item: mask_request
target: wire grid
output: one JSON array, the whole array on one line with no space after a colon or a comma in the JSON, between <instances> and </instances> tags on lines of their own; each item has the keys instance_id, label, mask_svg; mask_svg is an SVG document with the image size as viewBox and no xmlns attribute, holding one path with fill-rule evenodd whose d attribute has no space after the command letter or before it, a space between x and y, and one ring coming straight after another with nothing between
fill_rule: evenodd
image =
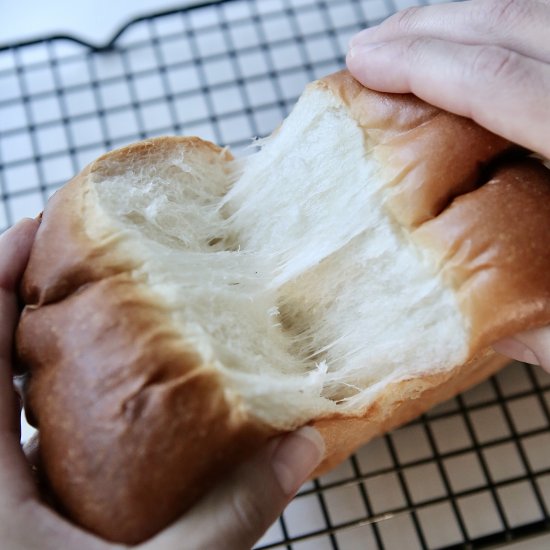
<instances>
[{"instance_id":1,"label":"wire grid","mask_svg":"<svg viewBox=\"0 0 550 550\"><path fill-rule=\"evenodd\" d=\"M249 145L251 136L267 136L288 112L307 82L341 68L349 37L361 28L375 24L398 9L415 2L384 0L234 0L228 0L137 21L120 34L112 51L98 52L78 43L54 38L0 49L0 229L4 229L21 217L37 215L49 195L99 154L132 141L162 134L198 135L240 151ZM328 475L305 485L283 514L261 540L256 548L319 549L383 548L387 549L478 548L550 529L550 375L517 362L487 382L438 407L420 419L369 444Z\"/></svg>"}]
</instances>

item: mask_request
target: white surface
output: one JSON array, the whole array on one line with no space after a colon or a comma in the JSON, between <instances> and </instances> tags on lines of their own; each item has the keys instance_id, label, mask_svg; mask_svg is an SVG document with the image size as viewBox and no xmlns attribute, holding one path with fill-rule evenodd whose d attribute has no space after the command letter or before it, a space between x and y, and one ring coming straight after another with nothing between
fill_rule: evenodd
<instances>
[{"instance_id":1,"label":"white surface","mask_svg":"<svg viewBox=\"0 0 550 550\"><path fill-rule=\"evenodd\" d=\"M105 43L121 25L137 16L166 10L196 3L196 0L87 0L75 2L70 0L51 0L47 2L36 0L13 2L6 0L0 0L0 45L59 33L72 33L95 43Z\"/></svg>"}]
</instances>

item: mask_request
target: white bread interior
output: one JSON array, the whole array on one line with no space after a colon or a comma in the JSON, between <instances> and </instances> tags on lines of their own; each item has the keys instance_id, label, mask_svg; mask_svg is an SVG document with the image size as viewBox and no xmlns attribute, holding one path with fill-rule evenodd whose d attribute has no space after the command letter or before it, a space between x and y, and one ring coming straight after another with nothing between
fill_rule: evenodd
<instances>
[{"instance_id":1,"label":"white bread interior","mask_svg":"<svg viewBox=\"0 0 550 550\"><path fill-rule=\"evenodd\" d=\"M340 99L325 89L309 88L279 130L261 145L261 150L240 161L228 161L226 155L208 147L182 148L158 153L159 158L137 157L134 164L122 163L92 176L94 185L89 187L90 218L102 221L87 226L92 239L119 239L119 244L141 263L132 276L142 281L168 305L183 339L201 356L201 363L222 373L227 391L241 395L253 414L278 429L289 429L325 413L364 410L390 382L453 368L469 358L469 326L458 305L455 293L445 284L430 254L414 245L400 225L394 222L384 206L390 192L383 167L367 152L363 132Z\"/></svg>"}]
</instances>

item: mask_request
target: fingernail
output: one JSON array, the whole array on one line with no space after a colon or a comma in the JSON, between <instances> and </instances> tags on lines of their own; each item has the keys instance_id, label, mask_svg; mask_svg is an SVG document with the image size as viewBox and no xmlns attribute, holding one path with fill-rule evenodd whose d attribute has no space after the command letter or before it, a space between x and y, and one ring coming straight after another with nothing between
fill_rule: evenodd
<instances>
[{"instance_id":1,"label":"fingernail","mask_svg":"<svg viewBox=\"0 0 550 550\"><path fill-rule=\"evenodd\" d=\"M523 356L522 360L523 362L535 365L540 365L540 362L538 358L534 352L530 349L526 347L523 351Z\"/></svg>"},{"instance_id":2,"label":"fingernail","mask_svg":"<svg viewBox=\"0 0 550 550\"><path fill-rule=\"evenodd\" d=\"M361 43L368 42L373 36L378 28L378 26L374 26L363 30L353 36L350 40L348 45L350 49L351 48Z\"/></svg>"},{"instance_id":3,"label":"fingernail","mask_svg":"<svg viewBox=\"0 0 550 550\"><path fill-rule=\"evenodd\" d=\"M376 49L381 47L386 44L382 42L375 42L371 43L362 43L354 46L349 49L347 56L348 60L356 58L360 58L364 56L369 52Z\"/></svg>"},{"instance_id":4,"label":"fingernail","mask_svg":"<svg viewBox=\"0 0 550 550\"><path fill-rule=\"evenodd\" d=\"M321 461L324 455L325 449L324 440L316 429L306 426L284 437L276 449L272 458L272 466L276 477L285 495L293 495Z\"/></svg>"},{"instance_id":5,"label":"fingernail","mask_svg":"<svg viewBox=\"0 0 550 550\"><path fill-rule=\"evenodd\" d=\"M502 340L493 345L493 347L497 352L508 356L515 360L535 365L541 365L541 361L535 352L531 348L521 341L516 338L507 338L509 339Z\"/></svg>"}]
</instances>

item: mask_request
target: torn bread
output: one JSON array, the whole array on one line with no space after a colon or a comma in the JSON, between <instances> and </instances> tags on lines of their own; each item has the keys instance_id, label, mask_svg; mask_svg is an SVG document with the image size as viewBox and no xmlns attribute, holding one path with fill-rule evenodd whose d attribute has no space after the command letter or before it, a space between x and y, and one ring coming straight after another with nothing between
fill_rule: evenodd
<instances>
[{"instance_id":1,"label":"torn bread","mask_svg":"<svg viewBox=\"0 0 550 550\"><path fill-rule=\"evenodd\" d=\"M223 474L259 448L271 436L309 424L319 428L327 444L327 455L318 472L325 471L374 436L400 424L494 372L506 361L490 351L490 344L515 332L550 323L550 171L537 161L523 157L516 147L465 119L436 109L409 95L385 95L365 89L345 71L310 84L281 128L250 157L236 161L228 151L195 137L150 139L109 153L89 165L48 202L21 289L26 306L17 334L18 355L29 368L28 407L40 434L41 458L46 476L63 510L82 526L109 539L129 543L145 540L179 516Z\"/></svg>"}]
</instances>

